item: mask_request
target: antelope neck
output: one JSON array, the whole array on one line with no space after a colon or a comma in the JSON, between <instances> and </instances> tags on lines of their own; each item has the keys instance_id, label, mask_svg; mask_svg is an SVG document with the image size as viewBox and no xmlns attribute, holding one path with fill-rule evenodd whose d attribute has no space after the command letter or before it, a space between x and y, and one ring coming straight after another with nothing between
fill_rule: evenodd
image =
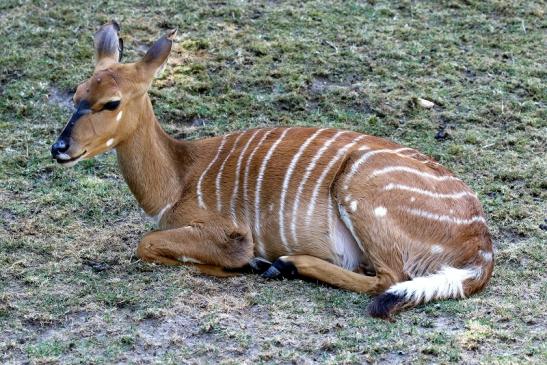
<instances>
[{"instance_id":1,"label":"antelope neck","mask_svg":"<svg viewBox=\"0 0 547 365\"><path fill-rule=\"evenodd\" d=\"M138 127L122 142L116 147L118 162L122 173L127 184L141 206L148 215L155 216L166 207L175 203L178 199L183 189L184 175L188 161L192 157L188 154L190 142L175 140L165 133L159 124L154 114L149 97L145 95L139 112L125 118L138 118L135 122Z\"/></svg>"}]
</instances>

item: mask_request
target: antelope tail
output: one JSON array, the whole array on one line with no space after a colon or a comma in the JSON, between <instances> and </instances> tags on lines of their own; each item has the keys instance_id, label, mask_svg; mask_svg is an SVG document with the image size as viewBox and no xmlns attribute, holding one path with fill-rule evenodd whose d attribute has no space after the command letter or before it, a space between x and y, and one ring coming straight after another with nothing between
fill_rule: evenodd
<instances>
[{"instance_id":1,"label":"antelope tail","mask_svg":"<svg viewBox=\"0 0 547 365\"><path fill-rule=\"evenodd\" d=\"M390 319L393 314L405 308L413 307L417 305L429 302L433 300L448 299L456 299L463 298L481 289L489 279L491 272L491 267L485 267L478 266L467 268L456 268L449 266L445 266L435 273L420 277L416 277L411 280L397 283L392 286L386 291L375 298L368 308L369 314L374 317L386 319Z\"/></svg>"}]
</instances>

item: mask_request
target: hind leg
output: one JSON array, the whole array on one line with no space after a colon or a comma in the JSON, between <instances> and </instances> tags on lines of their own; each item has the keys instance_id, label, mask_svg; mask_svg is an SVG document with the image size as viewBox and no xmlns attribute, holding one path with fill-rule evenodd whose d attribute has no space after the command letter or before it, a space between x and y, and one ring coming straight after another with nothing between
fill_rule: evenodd
<instances>
[{"instance_id":1,"label":"hind leg","mask_svg":"<svg viewBox=\"0 0 547 365\"><path fill-rule=\"evenodd\" d=\"M390 272L377 272L375 276L367 276L350 271L321 259L310 255L295 255L279 257L263 275L265 278L291 278L299 276L320 281L336 287L352 291L370 294L376 294L382 292L387 288L393 284L395 279Z\"/></svg>"}]
</instances>

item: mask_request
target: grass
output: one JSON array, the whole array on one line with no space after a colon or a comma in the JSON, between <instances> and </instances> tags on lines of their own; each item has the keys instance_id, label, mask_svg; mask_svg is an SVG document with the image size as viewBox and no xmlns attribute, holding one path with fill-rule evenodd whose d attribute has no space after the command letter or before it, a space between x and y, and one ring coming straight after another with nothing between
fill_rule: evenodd
<instances>
[{"instance_id":1,"label":"grass","mask_svg":"<svg viewBox=\"0 0 547 365\"><path fill-rule=\"evenodd\" d=\"M545 10L541 1L450 1L428 2L400 1L156 1L152 7L140 2L26 1L4 0L0 5L0 173L0 362L5 363L182 363L208 362L233 363L432 363L546 363L547 294L546 265L546 119ZM364 314L369 297L299 281L269 282L251 275L223 280L198 275L190 269L162 267L142 263L133 255L140 236L151 229L122 179L111 153L68 170L57 167L49 157L49 147L69 116L70 94L93 71L91 33L110 17L121 21L127 61L139 57L150 43L169 28L179 28L179 38L165 71L150 90L157 115L168 132L178 137L192 139L255 126L306 125L340 127L383 136L424 151L454 171L479 192L495 241L497 262L492 282L483 293L467 300L433 303L399 315L397 323L376 322ZM421 108L419 98L435 102L434 109Z\"/></svg>"}]
</instances>

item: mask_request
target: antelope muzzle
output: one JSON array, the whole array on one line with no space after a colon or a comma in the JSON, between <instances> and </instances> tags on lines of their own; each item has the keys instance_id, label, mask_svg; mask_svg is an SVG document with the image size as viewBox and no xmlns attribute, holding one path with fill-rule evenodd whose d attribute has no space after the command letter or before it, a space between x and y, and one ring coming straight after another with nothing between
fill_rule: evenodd
<instances>
[{"instance_id":1,"label":"antelope muzzle","mask_svg":"<svg viewBox=\"0 0 547 365\"><path fill-rule=\"evenodd\" d=\"M69 121L57 139L53 144L51 148L51 152L52 156L58 163L63 164L74 162L83 156L86 152L85 150L72 157L69 152L71 145L71 138L73 129L79 119L85 115L91 113L90 104L86 101L82 101L78 106L77 110L74 112Z\"/></svg>"}]
</instances>

